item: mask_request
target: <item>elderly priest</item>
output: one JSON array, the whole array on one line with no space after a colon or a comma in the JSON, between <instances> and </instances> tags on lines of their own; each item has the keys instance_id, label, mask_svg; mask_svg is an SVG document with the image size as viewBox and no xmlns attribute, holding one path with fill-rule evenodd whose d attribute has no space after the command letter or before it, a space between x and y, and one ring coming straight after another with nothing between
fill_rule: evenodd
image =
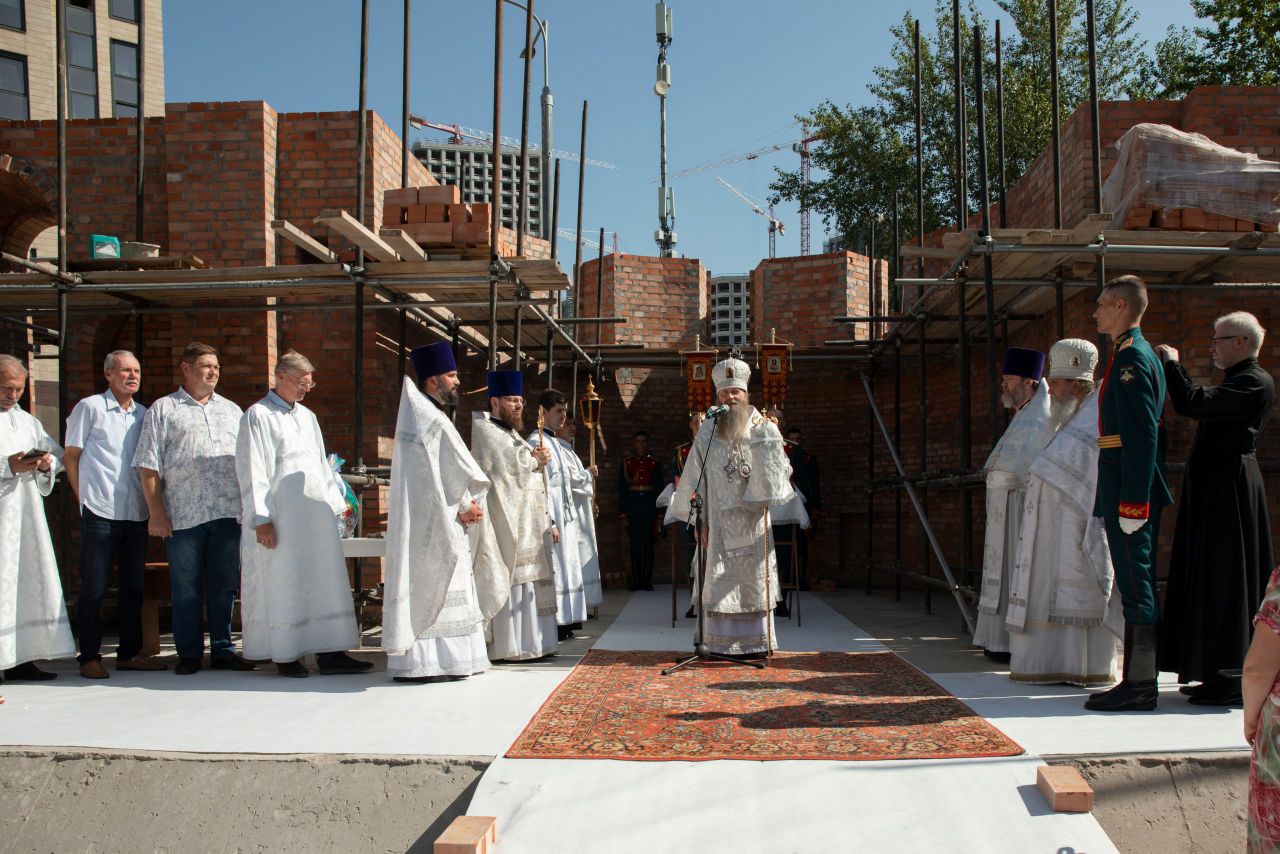
<instances>
[{"instance_id":1,"label":"elderly priest","mask_svg":"<svg viewBox=\"0 0 1280 854\"><path fill-rule=\"evenodd\" d=\"M402 390L391 473L384 596L382 645L388 655L387 671L396 682L422 683L460 680L489 670L483 624L504 603L510 587L506 572L477 579L473 572L473 536L482 517L489 483L459 435L448 412L459 403L459 378L451 343L442 341L414 349L410 356L420 387L406 377ZM481 606L482 597L493 609L486 615Z\"/></svg>"}]
</instances>

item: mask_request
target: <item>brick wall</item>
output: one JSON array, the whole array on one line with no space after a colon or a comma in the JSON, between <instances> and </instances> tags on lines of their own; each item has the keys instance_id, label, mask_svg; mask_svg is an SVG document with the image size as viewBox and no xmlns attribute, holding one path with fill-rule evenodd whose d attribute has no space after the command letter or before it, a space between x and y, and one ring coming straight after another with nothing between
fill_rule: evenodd
<instances>
[{"instance_id":1,"label":"brick wall","mask_svg":"<svg viewBox=\"0 0 1280 854\"><path fill-rule=\"evenodd\" d=\"M766 259L751 272L751 336L754 341L767 341L772 330L782 339L801 347L824 347L827 340L850 338L868 338L867 324L847 328L834 322L834 316L865 315L872 309L873 291L870 282L871 262L864 256L849 252ZM880 289L880 313L886 303L887 262L880 261L877 281Z\"/></svg>"},{"instance_id":2,"label":"brick wall","mask_svg":"<svg viewBox=\"0 0 1280 854\"><path fill-rule=\"evenodd\" d=\"M602 325L600 342L604 344L629 344L672 349L693 348L695 334L706 340L705 324L708 301L708 273L698 259L668 258L612 253L604 257L603 281L600 286L602 310L597 312L597 280L600 258L584 262L581 269L578 317L621 316L629 318L629 323L618 325ZM581 326L578 336L595 344L594 332Z\"/></svg>"}]
</instances>

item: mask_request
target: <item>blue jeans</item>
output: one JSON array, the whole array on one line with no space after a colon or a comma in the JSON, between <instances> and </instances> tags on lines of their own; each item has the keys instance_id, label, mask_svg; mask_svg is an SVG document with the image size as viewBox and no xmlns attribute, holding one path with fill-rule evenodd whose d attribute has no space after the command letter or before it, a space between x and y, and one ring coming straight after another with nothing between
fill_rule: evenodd
<instances>
[{"instance_id":1,"label":"blue jeans","mask_svg":"<svg viewBox=\"0 0 1280 854\"><path fill-rule=\"evenodd\" d=\"M211 659L225 658L234 652L231 631L233 605L240 585L240 525L235 518L221 518L188 528L176 530L165 541L170 573L174 641L180 658L202 658L204 650L202 623L206 593Z\"/></svg>"},{"instance_id":2,"label":"blue jeans","mask_svg":"<svg viewBox=\"0 0 1280 854\"><path fill-rule=\"evenodd\" d=\"M101 606L107 590L108 579L113 557L118 561L118 591L119 645L117 649L118 661L129 660L138 654L142 645L141 616L147 535L147 521L112 520L96 515L86 507L81 507L80 591L77 604L76 625L80 648L79 663L101 659L102 633Z\"/></svg>"}]
</instances>

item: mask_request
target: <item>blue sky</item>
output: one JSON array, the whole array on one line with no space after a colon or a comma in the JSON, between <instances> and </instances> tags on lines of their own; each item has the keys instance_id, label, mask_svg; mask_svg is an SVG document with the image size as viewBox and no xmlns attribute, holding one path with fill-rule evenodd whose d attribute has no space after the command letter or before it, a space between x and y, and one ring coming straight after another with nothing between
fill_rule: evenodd
<instances>
[{"instance_id":1,"label":"blue sky","mask_svg":"<svg viewBox=\"0 0 1280 854\"><path fill-rule=\"evenodd\" d=\"M932 21L935 0L872 3L864 0L671 0L675 38L668 54L673 83L668 101L669 168L674 171L799 137L793 118L827 98L839 103L866 103L873 66L887 62L889 28L906 12ZM583 229L618 231L621 251L655 255L658 101L652 91L657 53L651 0L535 0L535 14L547 20L550 37L550 78L555 100L554 147L577 152L582 101L589 100L588 156L618 165L617 171L588 167ZM264 100L280 111L354 110L358 95L359 0L166 0L164 7L167 101ZM488 0L413 0L411 108L431 120L488 130L492 119L493 3ZM747 273L767 254L767 224L714 180L717 174L748 195L764 199L775 165L793 169L798 156L787 151L676 180L678 249L718 274ZM400 125L402 0L372 0L371 11L369 105L395 129ZM505 27L503 134L519 136L524 11L507 5ZM1170 24L1191 24L1194 19L1186 0L1133 0L1142 37L1154 43ZM563 164L560 226L573 229L577 178L576 164ZM778 255L799 255L799 213L785 203L776 213L788 230L779 240ZM534 65L530 128L536 142L541 56ZM813 250L820 251L825 228L813 217ZM978 7L992 19L1000 12L992 1L980 0ZM571 257L572 244L564 241L559 251Z\"/></svg>"}]
</instances>

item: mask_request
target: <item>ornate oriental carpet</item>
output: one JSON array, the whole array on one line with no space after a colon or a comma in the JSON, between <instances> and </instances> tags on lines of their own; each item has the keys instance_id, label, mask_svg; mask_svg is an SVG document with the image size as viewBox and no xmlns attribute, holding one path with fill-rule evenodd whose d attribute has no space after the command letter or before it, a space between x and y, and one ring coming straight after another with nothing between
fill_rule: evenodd
<instances>
[{"instance_id":1,"label":"ornate oriental carpet","mask_svg":"<svg viewBox=\"0 0 1280 854\"><path fill-rule=\"evenodd\" d=\"M692 665L666 677L659 672L684 656L677 652L592 650L548 699L505 756L512 758L608 759L661 761L733 759L750 760L864 760L966 758L1019 755L1024 749L895 653L778 653L763 670L716 662Z\"/></svg>"}]
</instances>

